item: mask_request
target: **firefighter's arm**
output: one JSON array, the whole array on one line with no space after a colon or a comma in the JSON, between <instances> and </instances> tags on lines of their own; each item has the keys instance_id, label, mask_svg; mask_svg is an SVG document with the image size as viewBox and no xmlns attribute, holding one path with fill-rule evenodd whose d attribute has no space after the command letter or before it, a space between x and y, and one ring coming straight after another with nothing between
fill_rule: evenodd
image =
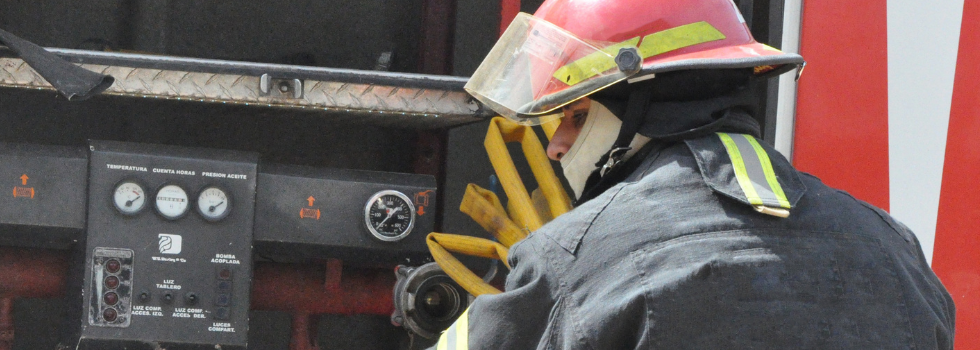
<instances>
[{"instance_id":1,"label":"firefighter's arm","mask_svg":"<svg viewBox=\"0 0 980 350\"><path fill-rule=\"evenodd\" d=\"M512 247L510 254L511 271L507 279L506 292L494 295L488 294L477 297L468 310L447 330L442 334L436 346L430 349L441 350L512 349L534 349L551 342L549 334L557 334L553 330L561 325L555 323L561 313L561 303L557 302L555 295L557 288L556 277L549 269L549 263L535 251L530 242L522 242Z\"/></svg>"}]
</instances>

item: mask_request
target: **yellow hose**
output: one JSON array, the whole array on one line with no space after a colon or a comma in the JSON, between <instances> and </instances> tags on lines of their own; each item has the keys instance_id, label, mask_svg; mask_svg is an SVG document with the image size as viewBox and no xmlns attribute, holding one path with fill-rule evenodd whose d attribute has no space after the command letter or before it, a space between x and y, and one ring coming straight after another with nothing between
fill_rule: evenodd
<instances>
[{"instance_id":1,"label":"yellow hose","mask_svg":"<svg viewBox=\"0 0 980 350\"><path fill-rule=\"evenodd\" d=\"M523 240L527 234L508 217L497 196L492 192L484 189L474 184L469 184L465 193L459 210L466 214L479 224L505 246L509 247L518 241Z\"/></svg>"},{"instance_id":2,"label":"yellow hose","mask_svg":"<svg viewBox=\"0 0 980 350\"><path fill-rule=\"evenodd\" d=\"M506 263L507 248L498 243L475 237L435 233L430 233L426 242L435 260L445 272L449 276L468 292L475 296L486 294L499 294L501 291L485 282L453 256L449 251L476 256L500 259Z\"/></svg>"},{"instance_id":3,"label":"yellow hose","mask_svg":"<svg viewBox=\"0 0 980 350\"><path fill-rule=\"evenodd\" d=\"M522 150L543 194L548 200L548 206L552 217L557 217L571 209L571 201L562 187L551 165L544 148L531 127L515 123L500 117L494 117L491 122L484 144L495 171L509 200L508 207L513 206L512 219L532 232L541 227L545 221L536 213L532 200L517 171L512 158L506 147L506 142L519 142L522 146Z\"/></svg>"},{"instance_id":4,"label":"yellow hose","mask_svg":"<svg viewBox=\"0 0 980 350\"><path fill-rule=\"evenodd\" d=\"M551 141L561 122L561 119L556 119L549 122L541 124L540 126L543 130L548 140Z\"/></svg>"},{"instance_id":5,"label":"yellow hose","mask_svg":"<svg viewBox=\"0 0 980 350\"><path fill-rule=\"evenodd\" d=\"M432 232L427 237L427 244L434 259L445 272L471 294L477 296L484 294L499 294L500 290L488 284L459 261L451 252L480 257L502 260L508 268L507 257L508 248L526 237L528 233L538 229L545 223L572 209L571 201L556 175L541 143L531 127L514 123L500 117L492 118L484 143L490 160L508 198L508 204L502 204L497 195L474 184L469 184L459 209L469 216L497 239L500 243L481 238ZM510 142L520 142L525 157L539 186L533 193L529 194L517 171L512 156L505 145ZM558 126L558 121L541 125L548 139L552 138Z\"/></svg>"}]
</instances>

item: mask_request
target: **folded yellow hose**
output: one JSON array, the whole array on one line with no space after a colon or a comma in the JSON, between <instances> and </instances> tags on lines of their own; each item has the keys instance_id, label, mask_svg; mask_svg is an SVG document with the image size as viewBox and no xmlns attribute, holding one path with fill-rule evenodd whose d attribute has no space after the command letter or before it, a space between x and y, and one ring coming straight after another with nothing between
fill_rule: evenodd
<instances>
[{"instance_id":1,"label":"folded yellow hose","mask_svg":"<svg viewBox=\"0 0 980 350\"><path fill-rule=\"evenodd\" d=\"M540 188L533 190L531 194L532 203L535 209L537 214L541 217L543 221L548 222L554 219L551 214L549 206L549 202L547 198L543 193Z\"/></svg>"},{"instance_id":2,"label":"folded yellow hose","mask_svg":"<svg viewBox=\"0 0 980 350\"><path fill-rule=\"evenodd\" d=\"M538 229L545 223L572 209L571 201L557 177L541 143L531 127L517 124L497 116L491 121L484 144L495 171L509 200L506 206L502 204L497 195L474 184L469 184L460 207L461 211L469 216L497 239L500 243L481 238L432 232L427 237L427 244L434 259L445 272L472 295L497 294L500 290L488 284L459 261L451 252L480 257L502 260L508 268L507 257L508 248L526 237L528 233ZM509 142L519 142L539 186L530 196L519 175L506 145ZM558 121L541 125L550 140L558 126Z\"/></svg>"},{"instance_id":3,"label":"folded yellow hose","mask_svg":"<svg viewBox=\"0 0 980 350\"><path fill-rule=\"evenodd\" d=\"M507 215L497 196L493 192L484 189L474 184L469 184L463 198L460 208L461 211L469 216L505 246L509 247L518 241L523 240L526 236L526 232L514 223Z\"/></svg>"},{"instance_id":4,"label":"folded yellow hose","mask_svg":"<svg viewBox=\"0 0 980 350\"><path fill-rule=\"evenodd\" d=\"M549 122L541 124L540 126L543 130L546 136L549 141L553 138L554 134L557 130L558 126L560 125L561 119L556 119Z\"/></svg>"},{"instance_id":5,"label":"folded yellow hose","mask_svg":"<svg viewBox=\"0 0 980 350\"><path fill-rule=\"evenodd\" d=\"M538 229L546 222L537 214L529 194L515 167L513 159L505 146L507 142L521 142L523 152L544 196L548 198L548 206L552 217L556 217L572 209L571 201L564 190L553 169L542 144L531 127L514 123L504 118L496 117L491 121L484 144L495 171L509 200L508 207L513 206L512 219L532 232Z\"/></svg>"},{"instance_id":6,"label":"folded yellow hose","mask_svg":"<svg viewBox=\"0 0 980 350\"><path fill-rule=\"evenodd\" d=\"M507 248L499 243L480 238L468 236L434 233L430 233L427 238L427 244L434 259L447 274L469 293L475 296L486 294L499 294L501 291L485 282L453 256L449 251L480 257L500 259L506 263L507 257Z\"/></svg>"}]
</instances>

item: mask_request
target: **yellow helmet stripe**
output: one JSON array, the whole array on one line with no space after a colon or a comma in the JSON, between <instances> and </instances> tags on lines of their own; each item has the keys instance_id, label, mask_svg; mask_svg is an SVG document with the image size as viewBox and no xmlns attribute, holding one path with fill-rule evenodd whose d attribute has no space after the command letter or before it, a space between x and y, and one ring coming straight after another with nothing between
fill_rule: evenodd
<instances>
[{"instance_id":1,"label":"yellow helmet stripe","mask_svg":"<svg viewBox=\"0 0 980 350\"><path fill-rule=\"evenodd\" d=\"M706 21L702 21L669 29L648 35L644 37L639 47L640 54L644 59L665 53L703 43L725 39L727 37Z\"/></svg>"},{"instance_id":2,"label":"yellow helmet stripe","mask_svg":"<svg viewBox=\"0 0 980 350\"><path fill-rule=\"evenodd\" d=\"M630 47L636 47L640 40L640 37L637 37L615 44L608 46L600 51L594 52L570 63L558 69L553 75L554 78L559 80L570 86L575 85L594 76L602 73L617 67L614 59L621 48Z\"/></svg>"},{"instance_id":3,"label":"yellow helmet stripe","mask_svg":"<svg viewBox=\"0 0 980 350\"><path fill-rule=\"evenodd\" d=\"M638 50L642 58L644 59L679 49L707 42L725 39L727 37L706 21L702 21L672 28L644 36L641 43L639 36L607 47L572 62L560 68L553 74L554 78L572 86L616 67L615 58L621 48L634 47L639 43Z\"/></svg>"}]
</instances>

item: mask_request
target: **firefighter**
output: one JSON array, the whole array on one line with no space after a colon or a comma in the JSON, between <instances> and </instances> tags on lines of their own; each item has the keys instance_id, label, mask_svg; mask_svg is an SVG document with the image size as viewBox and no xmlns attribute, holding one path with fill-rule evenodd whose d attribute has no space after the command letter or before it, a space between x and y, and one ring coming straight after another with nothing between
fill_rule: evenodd
<instances>
[{"instance_id":1,"label":"firefighter","mask_svg":"<svg viewBox=\"0 0 980 350\"><path fill-rule=\"evenodd\" d=\"M926 261L914 233L883 211L794 169L787 160L759 139L761 132L749 83L796 69L804 60L754 41L732 0L546 0L534 15L519 14L471 79L466 90L504 116L528 125L562 118L548 149L549 156L560 163L577 199L576 208L552 221L509 249L510 271L503 294L480 296L440 339L435 349L636 349L731 348L952 349L955 310L951 298Z\"/></svg>"}]
</instances>

